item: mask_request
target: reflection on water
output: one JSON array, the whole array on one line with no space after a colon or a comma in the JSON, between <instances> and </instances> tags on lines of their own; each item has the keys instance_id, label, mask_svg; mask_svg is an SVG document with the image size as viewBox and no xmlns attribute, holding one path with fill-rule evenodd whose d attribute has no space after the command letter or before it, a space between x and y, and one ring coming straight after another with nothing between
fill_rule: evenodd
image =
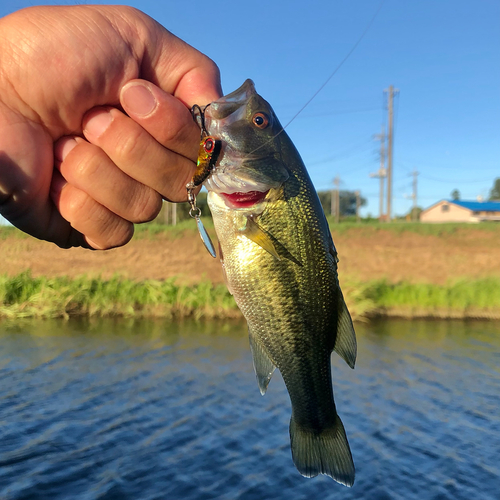
<instances>
[{"instance_id":1,"label":"reflection on water","mask_svg":"<svg viewBox=\"0 0 500 500\"><path fill-rule=\"evenodd\" d=\"M253 372L245 325L239 322L212 323L109 320L1 323L0 327L0 499L26 499L278 499L497 499L500 480L500 324L491 322L382 321L357 327L359 350L357 368L353 372L334 354L333 371L336 400L349 437L357 469L357 480L353 489L344 488L325 477L302 479L291 462L288 432L290 405L282 379L276 374L265 397L260 396Z\"/></svg>"}]
</instances>

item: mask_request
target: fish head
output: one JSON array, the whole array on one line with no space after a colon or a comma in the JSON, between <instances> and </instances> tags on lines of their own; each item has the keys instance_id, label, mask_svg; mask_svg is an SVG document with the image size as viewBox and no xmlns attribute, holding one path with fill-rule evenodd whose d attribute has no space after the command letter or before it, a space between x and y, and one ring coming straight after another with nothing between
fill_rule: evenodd
<instances>
[{"instance_id":1,"label":"fish head","mask_svg":"<svg viewBox=\"0 0 500 500\"><path fill-rule=\"evenodd\" d=\"M244 209L262 202L272 192L276 192L289 177L289 173L282 159L280 135L284 133L281 125L270 105L257 93L252 80L247 80L240 88L233 92L208 105L204 112L205 126L209 135L221 143L221 150L215 167L205 183L207 190L219 194L230 208Z\"/></svg>"}]
</instances>

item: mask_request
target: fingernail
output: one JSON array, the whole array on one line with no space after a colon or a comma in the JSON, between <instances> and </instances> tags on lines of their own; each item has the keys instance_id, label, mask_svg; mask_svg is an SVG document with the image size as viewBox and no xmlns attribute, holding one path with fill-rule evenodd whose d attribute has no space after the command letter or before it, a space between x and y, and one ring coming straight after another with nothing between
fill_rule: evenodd
<instances>
[{"instance_id":1,"label":"fingernail","mask_svg":"<svg viewBox=\"0 0 500 500\"><path fill-rule=\"evenodd\" d=\"M112 121L113 118L109 110L104 110L100 109L92 112L86 117L86 120L84 130L85 135L90 139L98 139L107 129Z\"/></svg>"},{"instance_id":2,"label":"fingernail","mask_svg":"<svg viewBox=\"0 0 500 500\"><path fill-rule=\"evenodd\" d=\"M121 94L121 101L126 113L135 115L139 117L144 117L152 113L155 109L157 105L157 100L149 88L141 83L135 83L124 87Z\"/></svg>"},{"instance_id":3,"label":"fingernail","mask_svg":"<svg viewBox=\"0 0 500 500\"><path fill-rule=\"evenodd\" d=\"M59 140L56 145L54 149L54 154L56 161L62 162L67 156L72 149L77 145L77 141L72 137L68 137Z\"/></svg>"}]
</instances>

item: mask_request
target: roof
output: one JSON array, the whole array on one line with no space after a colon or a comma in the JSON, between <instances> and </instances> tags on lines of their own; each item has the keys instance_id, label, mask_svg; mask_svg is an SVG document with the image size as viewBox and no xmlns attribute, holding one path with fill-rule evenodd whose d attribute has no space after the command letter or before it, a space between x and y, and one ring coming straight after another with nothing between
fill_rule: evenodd
<instances>
[{"instance_id":1,"label":"roof","mask_svg":"<svg viewBox=\"0 0 500 500\"><path fill-rule=\"evenodd\" d=\"M491 211L500 212L500 201L487 201L483 202L475 201L448 200L447 200L444 201L451 203L473 211Z\"/></svg>"}]
</instances>

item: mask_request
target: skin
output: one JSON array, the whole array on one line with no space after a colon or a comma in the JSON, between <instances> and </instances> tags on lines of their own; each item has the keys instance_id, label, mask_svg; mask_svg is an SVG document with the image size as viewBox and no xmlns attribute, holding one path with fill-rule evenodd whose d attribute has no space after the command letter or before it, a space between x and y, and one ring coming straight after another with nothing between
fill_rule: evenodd
<instances>
[{"instance_id":1,"label":"skin","mask_svg":"<svg viewBox=\"0 0 500 500\"><path fill-rule=\"evenodd\" d=\"M123 245L132 238L134 224L149 221L158 214L163 198L176 202L186 200L185 186L194 173L200 133L189 112L191 105L211 102L222 96L218 69L211 60L170 33L152 19L136 9L120 6L45 6L25 9L0 19L0 213L18 228L38 238L53 242L62 247L82 246L97 249L105 249Z\"/></svg>"}]
</instances>

